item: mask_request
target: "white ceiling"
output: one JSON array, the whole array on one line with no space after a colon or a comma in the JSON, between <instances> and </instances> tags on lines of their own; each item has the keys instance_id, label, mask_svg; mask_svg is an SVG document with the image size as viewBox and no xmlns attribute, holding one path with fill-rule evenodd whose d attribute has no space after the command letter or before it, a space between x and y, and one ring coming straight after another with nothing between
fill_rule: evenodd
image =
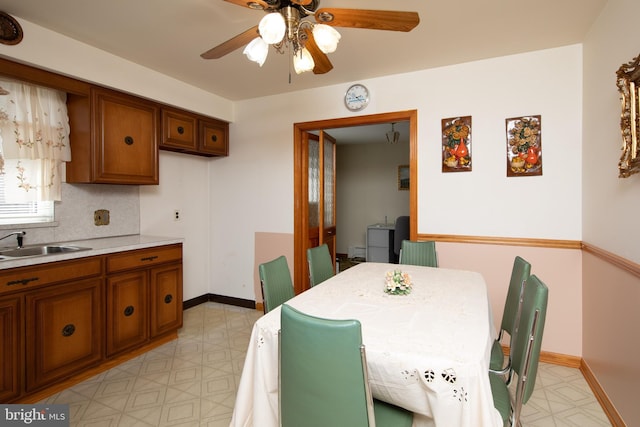
<instances>
[{"instance_id":1,"label":"white ceiling","mask_svg":"<svg viewBox=\"0 0 640 427\"><path fill-rule=\"evenodd\" d=\"M604 6L607 0L406 0L400 1L366 0L321 0L319 7L345 7L349 8L418 11L421 23L410 33L345 28L337 28L343 36L336 52L328 55L335 68L324 76L308 73L298 76L293 71L289 84L290 60L287 55L279 55L272 50L263 68L245 59L241 48L218 60L203 60L200 54L257 24L263 13L220 0L0 0L0 10L83 42L234 101L315 87L358 81L364 79L573 44L582 42L589 28ZM23 35L25 40L31 36L28 32Z\"/></svg>"}]
</instances>

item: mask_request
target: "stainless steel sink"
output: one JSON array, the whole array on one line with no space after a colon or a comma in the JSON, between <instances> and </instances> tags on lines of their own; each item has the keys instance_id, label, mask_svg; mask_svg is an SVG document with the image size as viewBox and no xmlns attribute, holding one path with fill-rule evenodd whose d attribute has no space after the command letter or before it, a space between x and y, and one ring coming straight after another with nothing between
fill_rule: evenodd
<instances>
[{"instance_id":1,"label":"stainless steel sink","mask_svg":"<svg viewBox=\"0 0 640 427\"><path fill-rule=\"evenodd\" d=\"M81 251L86 250L90 250L91 248L68 245L59 245L52 244L48 245L27 246L22 248L16 248L0 250L0 261L18 258L50 255L64 253Z\"/></svg>"}]
</instances>

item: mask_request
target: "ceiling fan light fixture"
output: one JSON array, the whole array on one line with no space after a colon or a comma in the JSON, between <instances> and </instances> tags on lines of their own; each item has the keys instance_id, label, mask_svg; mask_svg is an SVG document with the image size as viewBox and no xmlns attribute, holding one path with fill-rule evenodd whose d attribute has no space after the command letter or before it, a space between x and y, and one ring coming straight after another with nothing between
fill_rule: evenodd
<instances>
[{"instance_id":1,"label":"ceiling fan light fixture","mask_svg":"<svg viewBox=\"0 0 640 427\"><path fill-rule=\"evenodd\" d=\"M306 48L302 48L295 52L293 59L293 63L296 74L301 74L301 73L313 70L315 64L313 59L310 53Z\"/></svg>"},{"instance_id":2,"label":"ceiling fan light fixture","mask_svg":"<svg viewBox=\"0 0 640 427\"><path fill-rule=\"evenodd\" d=\"M250 60L259 64L261 68L266 60L268 53L269 45L260 37L255 37L246 47L243 52L247 57Z\"/></svg>"},{"instance_id":3,"label":"ceiling fan light fixture","mask_svg":"<svg viewBox=\"0 0 640 427\"><path fill-rule=\"evenodd\" d=\"M338 43L341 37L340 33L332 27L324 24L316 24L313 29L313 36L316 43L318 47L322 52L326 54L334 52L337 48Z\"/></svg>"},{"instance_id":4,"label":"ceiling fan light fixture","mask_svg":"<svg viewBox=\"0 0 640 427\"><path fill-rule=\"evenodd\" d=\"M268 44L275 44L280 42L284 37L286 30L286 24L283 16L278 12L273 12L265 15L261 20L259 24L259 33L263 40Z\"/></svg>"}]
</instances>

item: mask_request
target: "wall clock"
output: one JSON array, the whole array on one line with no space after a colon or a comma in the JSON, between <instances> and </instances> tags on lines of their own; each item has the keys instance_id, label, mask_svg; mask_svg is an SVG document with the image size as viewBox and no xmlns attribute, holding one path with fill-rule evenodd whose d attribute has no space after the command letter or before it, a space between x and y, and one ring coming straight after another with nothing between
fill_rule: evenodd
<instances>
[{"instance_id":1,"label":"wall clock","mask_svg":"<svg viewBox=\"0 0 640 427\"><path fill-rule=\"evenodd\" d=\"M354 84L347 89L344 99L345 105L350 111L359 111L363 109L368 105L370 98L369 92L366 86L359 84Z\"/></svg>"}]
</instances>

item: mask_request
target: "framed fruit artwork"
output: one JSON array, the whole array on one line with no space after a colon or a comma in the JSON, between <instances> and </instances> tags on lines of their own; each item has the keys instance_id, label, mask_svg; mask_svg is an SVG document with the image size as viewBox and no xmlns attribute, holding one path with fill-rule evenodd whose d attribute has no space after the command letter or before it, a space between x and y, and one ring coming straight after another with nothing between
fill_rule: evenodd
<instances>
[{"instance_id":1,"label":"framed fruit artwork","mask_svg":"<svg viewBox=\"0 0 640 427\"><path fill-rule=\"evenodd\" d=\"M471 116L463 116L452 118L442 119L442 172L472 171L471 142L472 137L471 126L472 120Z\"/></svg>"},{"instance_id":2,"label":"framed fruit artwork","mask_svg":"<svg viewBox=\"0 0 640 427\"><path fill-rule=\"evenodd\" d=\"M506 119L506 133L507 145L506 168L508 177L521 176L531 176L542 175L542 153L541 130L541 115L532 115Z\"/></svg>"}]
</instances>

